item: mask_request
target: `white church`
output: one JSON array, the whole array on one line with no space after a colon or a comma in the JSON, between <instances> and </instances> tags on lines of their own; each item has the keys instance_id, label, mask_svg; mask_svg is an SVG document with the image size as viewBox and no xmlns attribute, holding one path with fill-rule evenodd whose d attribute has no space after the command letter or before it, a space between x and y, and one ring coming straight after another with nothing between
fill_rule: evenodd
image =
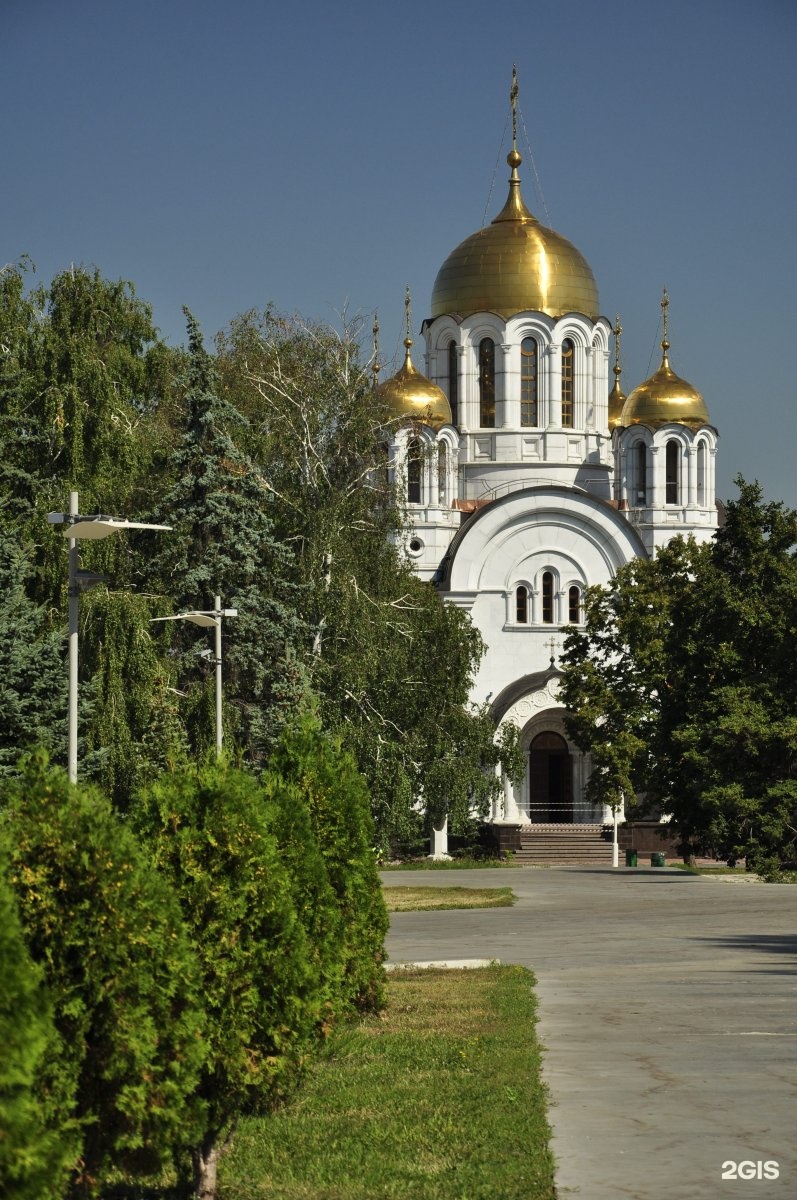
<instances>
[{"instance_id":1,"label":"white church","mask_svg":"<svg viewBox=\"0 0 797 1200\"><path fill-rule=\"evenodd\" d=\"M392 416L386 430L390 480L405 492L412 524L406 550L421 577L434 582L446 600L468 611L487 647L472 693L474 703L490 703L497 725L509 721L519 729L527 770L519 786L504 780L503 799L494 806L492 822L510 836L498 843L515 848L556 827L560 836L599 835L612 820L611 809L593 808L584 797L590 762L567 737L557 686L557 660L566 627L582 621L584 589L608 583L622 564L651 555L677 533L708 541L716 530L715 469L717 434L700 393L670 368L666 292L662 301L664 324L661 366L626 396L620 388L619 318L615 327L601 314L596 282L586 259L566 238L540 223L522 200L516 133L516 82L512 83L513 134L508 197L497 217L456 246L441 265L433 287L430 317L423 322L425 373L412 364L408 302L404 366L378 389ZM614 333L614 383L610 389L611 338ZM436 852L445 852L445 833L435 837Z\"/></svg>"}]
</instances>

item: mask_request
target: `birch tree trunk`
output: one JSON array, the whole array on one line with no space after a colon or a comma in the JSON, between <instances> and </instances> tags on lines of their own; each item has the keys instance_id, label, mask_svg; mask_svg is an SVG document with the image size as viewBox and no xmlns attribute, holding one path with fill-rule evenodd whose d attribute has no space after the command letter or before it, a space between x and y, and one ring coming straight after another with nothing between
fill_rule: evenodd
<instances>
[{"instance_id":1,"label":"birch tree trunk","mask_svg":"<svg viewBox=\"0 0 797 1200\"><path fill-rule=\"evenodd\" d=\"M194 1180L194 1192L195 1200L216 1200L217 1188L217 1171L220 1148L215 1134L207 1134L201 1146L196 1148L193 1152Z\"/></svg>"}]
</instances>

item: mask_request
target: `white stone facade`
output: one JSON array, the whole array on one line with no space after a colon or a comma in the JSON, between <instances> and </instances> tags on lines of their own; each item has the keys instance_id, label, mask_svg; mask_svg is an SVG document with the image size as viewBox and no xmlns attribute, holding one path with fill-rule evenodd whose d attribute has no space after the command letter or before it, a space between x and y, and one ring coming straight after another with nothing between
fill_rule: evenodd
<instances>
[{"instance_id":1,"label":"white stone facade","mask_svg":"<svg viewBox=\"0 0 797 1200\"><path fill-rule=\"evenodd\" d=\"M411 524L405 551L422 577L435 583L446 600L467 610L488 647L473 685L472 702L491 704L497 725L510 721L518 730L527 761L526 777L517 788L504 780L504 797L491 814L493 822L524 822L601 823L611 821L611 810L595 811L584 798L590 763L568 739L556 684L556 665L567 627L583 621L583 593L591 585L607 585L622 565L651 555L677 533L708 540L718 526L715 487L716 429L701 420L636 423L609 429L609 321L572 312L556 317L540 311L523 311L505 318L493 312L438 316L424 323L426 377L446 395L453 420L440 428L398 423L389 435L389 474L407 498Z\"/></svg>"}]
</instances>

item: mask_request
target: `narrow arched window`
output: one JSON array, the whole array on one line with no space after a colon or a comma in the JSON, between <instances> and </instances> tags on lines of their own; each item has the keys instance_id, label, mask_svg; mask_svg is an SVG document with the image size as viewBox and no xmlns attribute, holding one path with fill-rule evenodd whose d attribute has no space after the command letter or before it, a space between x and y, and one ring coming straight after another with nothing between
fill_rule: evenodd
<instances>
[{"instance_id":1,"label":"narrow arched window","mask_svg":"<svg viewBox=\"0 0 797 1200\"><path fill-rule=\"evenodd\" d=\"M698 445L697 456L697 502L699 506L706 507L707 501L707 482L706 477L707 449L705 441L701 440Z\"/></svg>"},{"instance_id":2,"label":"narrow arched window","mask_svg":"<svg viewBox=\"0 0 797 1200\"><path fill-rule=\"evenodd\" d=\"M479 383L480 405L480 427L485 428L495 428L495 349L493 340L489 338L483 338L479 345Z\"/></svg>"},{"instance_id":3,"label":"narrow arched window","mask_svg":"<svg viewBox=\"0 0 797 1200\"><path fill-rule=\"evenodd\" d=\"M455 427L458 422L459 378L458 366L459 362L458 348L456 341L450 340L448 348L448 385L449 401L452 413L452 423Z\"/></svg>"},{"instance_id":4,"label":"narrow arched window","mask_svg":"<svg viewBox=\"0 0 797 1200\"><path fill-rule=\"evenodd\" d=\"M576 585L569 587L568 598L568 619L571 624L579 624L581 617L581 595L580 588Z\"/></svg>"},{"instance_id":5,"label":"narrow arched window","mask_svg":"<svg viewBox=\"0 0 797 1200\"><path fill-rule=\"evenodd\" d=\"M528 589L522 585L517 587L516 592L516 622L519 624L528 624Z\"/></svg>"},{"instance_id":6,"label":"narrow arched window","mask_svg":"<svg viewBox=\"0 0 797 1200\"><path fill-rule=\"evenodd\" d=\"M447 444L443 441L438 443L437 467L438 501L439 505L445 505L447 498L448 453Z\"/></svg>"},{"instance_id":7,"label":"narrow arched window","mask_svg":"<svg viewBox=\"0 0 797 1200\"><path fill-rule=\"evenodd\" d=\"M520 397L521 417L521 426L532 427L539 425L538 412L538 349L536 340L530 337L522 339L521 349Z\"/></svg>"},{"instance_id":8,"label":"narrow arched window","mask_svg":"<svg viewBox=\"0 0 797 1200\"><path fill-rule=\"evenodd\" d=\"M644 442L636 442L634 449L634 500L637 505L645 505L647 501L647 448Z\"/></svg>"},{"instance_id":9,"label":"narrow arched window","mask_svg":"<svg viewBox=\"0 0 797 1200\"><path fill-rule=\"evenodd\" d=\"M409 442L407 450L407 502L420 504L422 497L422 448L420 443L416 438Z\"/></svg>"},{"instance_id":10,"label":"narrow arched window","mask_svg":"<svg viewBox=\"0 0 797 1200\"><path fill-rule=\"evenodd\" d=\"M569 428L574 428L574 370L575 346L573 340L568 338L562 342L561 372L562 427Z\"/></svg>"},{"instance_id":11,"label":"narrow arched window","mask_svg":"<svg viewBox=\"0 0 797 1200\"><path fill-rule=\"evenodd\" d=\"M552 572L546 571L542 577L542 619L543 623L550 624L554 623L554 578Z\"/></svg>"},{"instance_id":12,"label":"narrow arched window","mask_svg":"<svg viewBox=\"0 0 797 1200\"><path fill-rule=\"evenodd\" d=\"M679 481L680 449L679 442L670 439L666 446L665 473L665 503L670 504L679 504Z\"/></svg>"}]
</instances>

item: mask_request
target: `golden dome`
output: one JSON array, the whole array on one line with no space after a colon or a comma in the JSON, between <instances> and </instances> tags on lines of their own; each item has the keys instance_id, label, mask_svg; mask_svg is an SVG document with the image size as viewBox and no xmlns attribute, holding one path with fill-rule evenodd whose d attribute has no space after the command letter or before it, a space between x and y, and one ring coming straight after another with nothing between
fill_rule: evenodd
<instances>
[{"instance_id":1,"label":"golden dome","mask_svg":"<svg viewBox=\"0 0 797 1200\"><path fill-rule=\"evenodd\" d=\"M378 387L376 395L388 410L388 420L409 420L437 428L452 423L452 414L449 402L444 392L416 369L411 361L410 350L412 339L408 336L404 342L406 352L404 364L400 370Z\"/></svg>"},{"instance_id":2,"label":"golden dome","mask_svg":"<svg viewBox=\"0 0 797 1200\"><path fill-rule=\"evenodd\" d=\"M621 415L627 398L620 386L619 379L616 379L614 386L609 394L608 401L608 425L610 430L622 425Z\"/></svg>"},{"instance_id":3,"label":"golden dome","mask_svg":"<svg viewBox=\"0 0 797 1200\"><path fill-rule=\"evenodd\" d=\"M556 318L568 312L580 312L595 320L599 315L599 301L596 283L589 265L577 249L561 235L541 224L527 208L522 198L517 168L522 159L514 146L507 159L511 172L507 203L492 223L464 240L447 258L438 272L433 288L431 312L433 318L446 314L464 317L478 311L494 312L506 319L522 311L540 311Z\"/></svg>"},{"instance_id":4,"label":"golden dome","mask_svg":"<svg viewBox=\"0 0 797 1200\"><path fill-rule=\"evenodd\" d=\"M671 348L667 336L667 310L669 299L665 288L662 304L664 316L664 335L662 341L662 363L658 370L630 393L623 407L619 424L624 427L634 424L642 424L654 428L669 423L679 423L695 429L709 422L709 413L703 397L693 386L673 372L669 364L667 351Z\"/></svg>"}]
</instances>

